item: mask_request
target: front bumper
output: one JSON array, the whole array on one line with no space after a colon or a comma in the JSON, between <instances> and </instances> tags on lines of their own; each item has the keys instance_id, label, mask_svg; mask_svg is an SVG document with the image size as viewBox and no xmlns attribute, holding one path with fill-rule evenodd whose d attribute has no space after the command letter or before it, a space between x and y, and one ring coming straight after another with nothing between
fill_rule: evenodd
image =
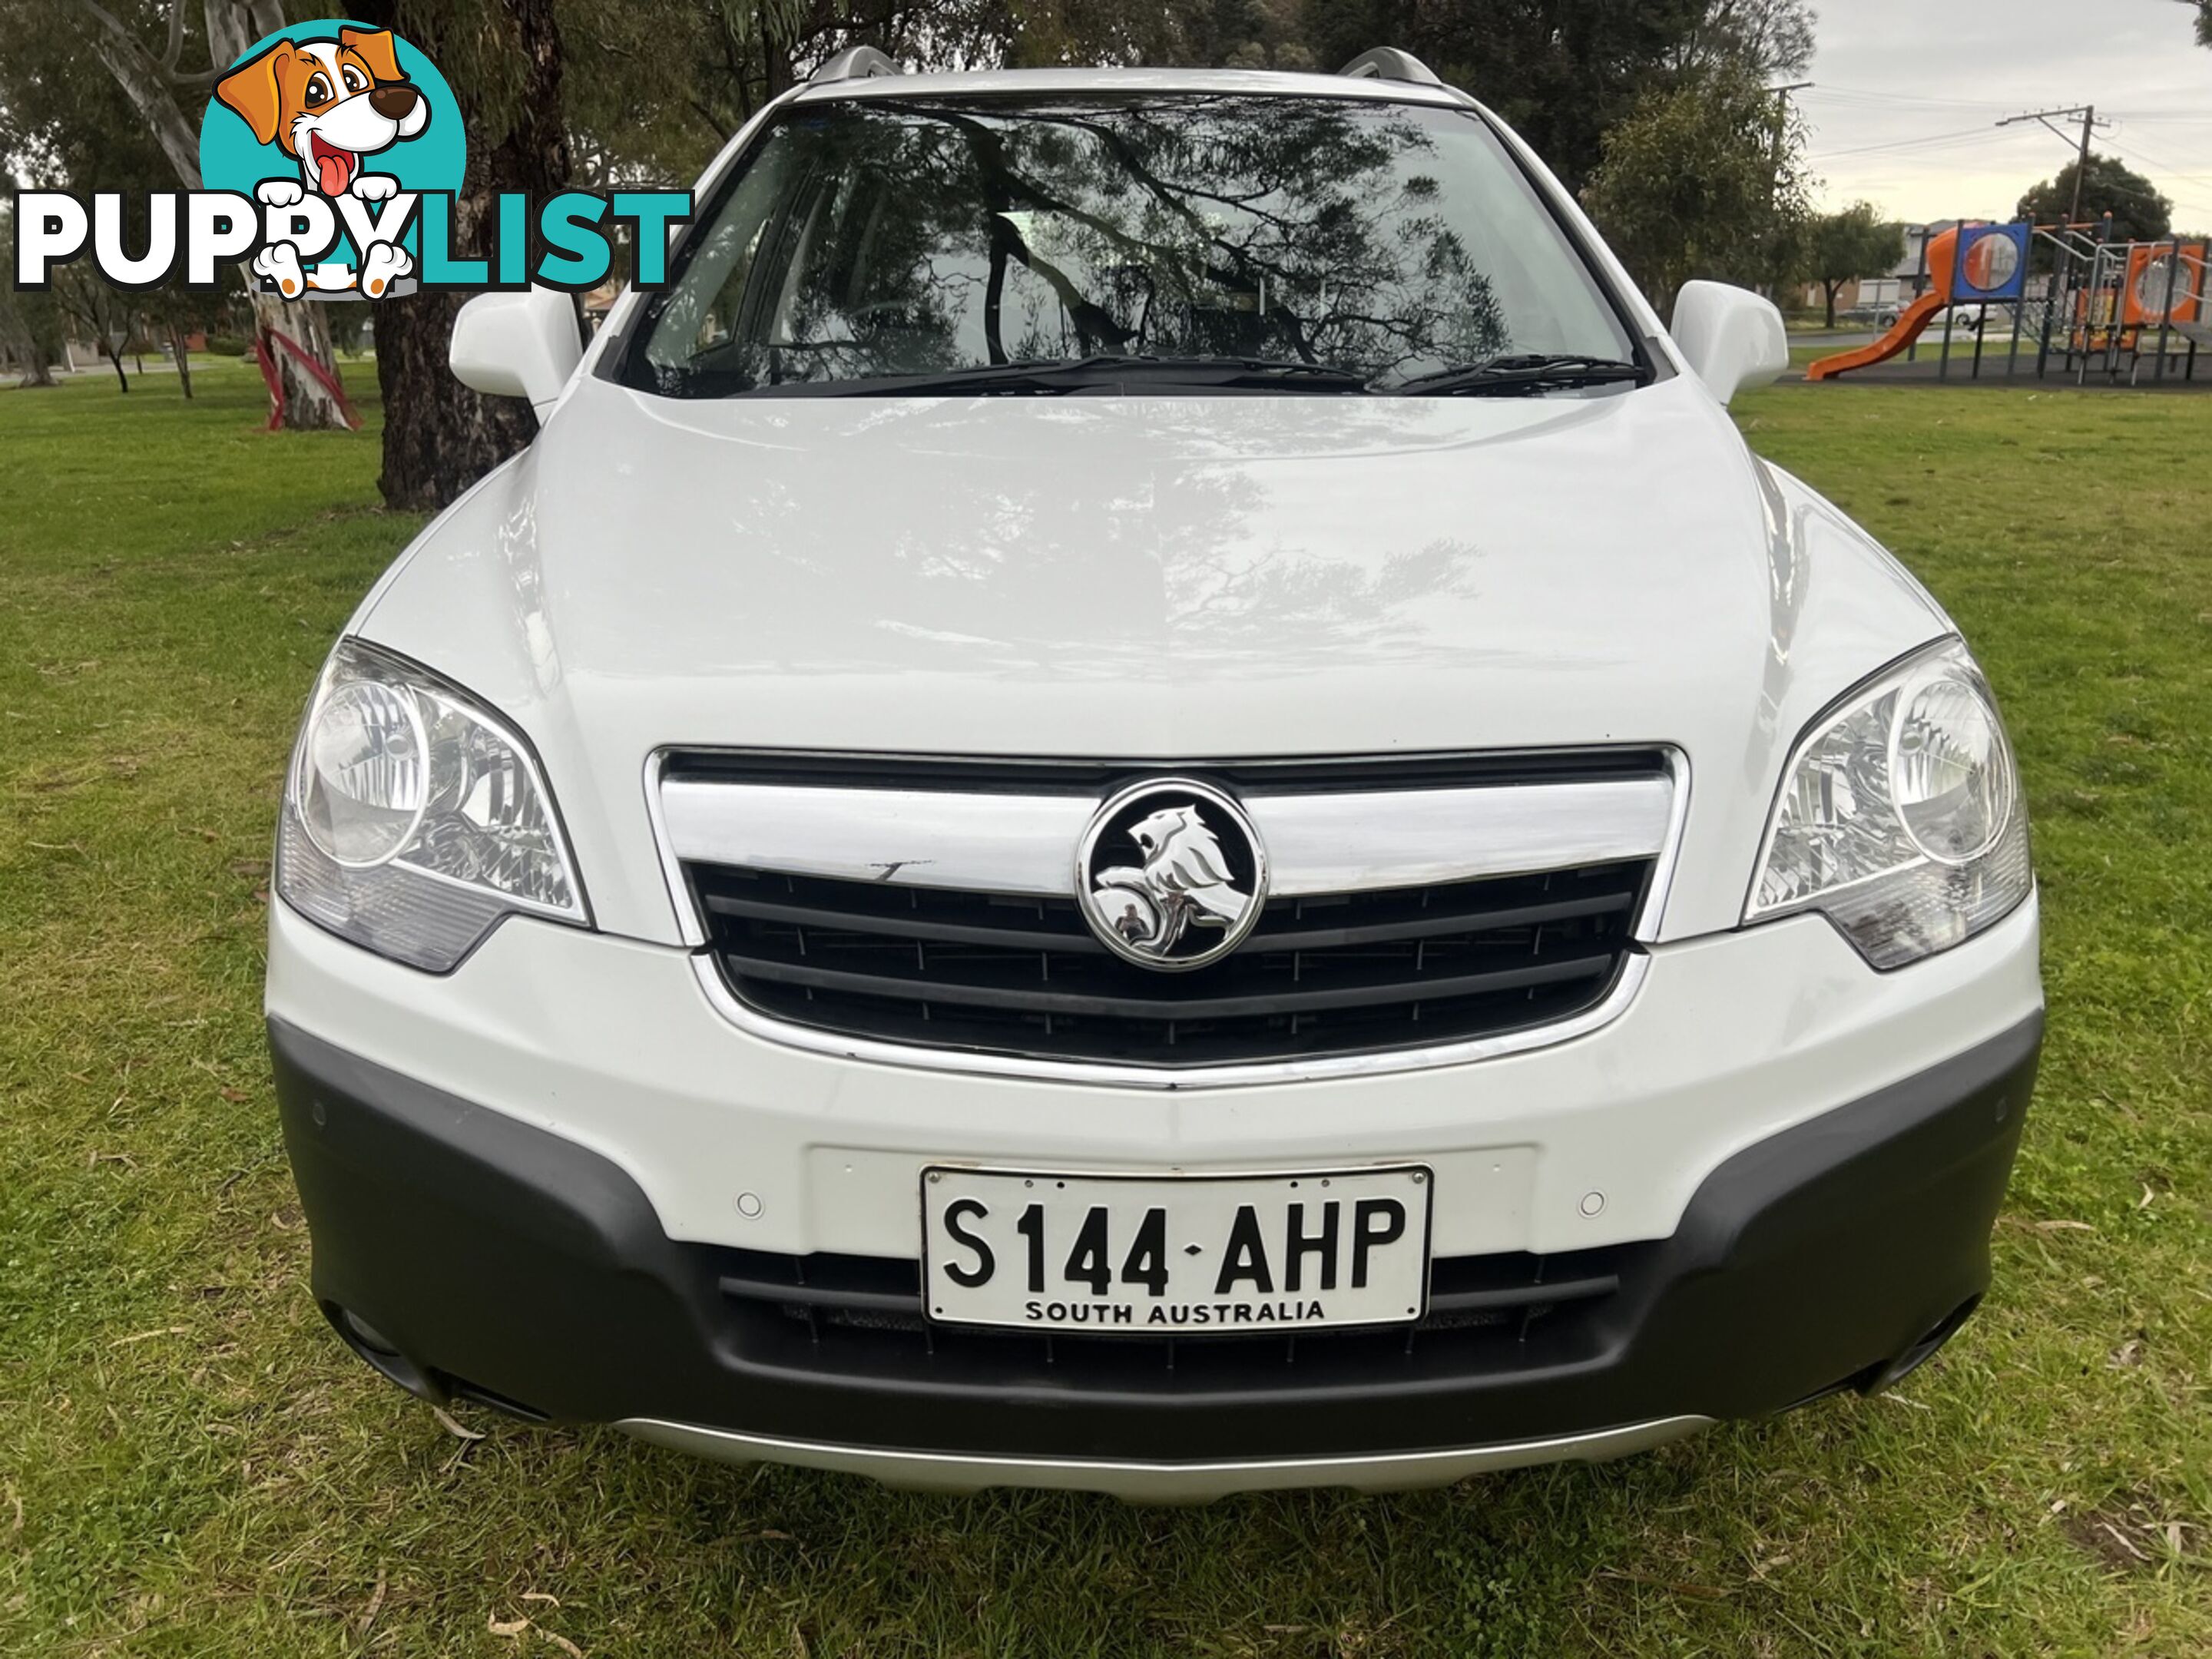
<instances>
[{"instance_id":1,"label":"front bumper","mask_svg":"<svg viewBox=\"0 0 2212 1659\"><path fill-rule=\"evenodd\" d=\"M917 1256L918 1175L933 1163L1069 1171L1219 1174L1332 1169L1352 1162L1425 1164L1451 1200L1437 1207L1431 1243L1440 1257L1563 1254L1670 1237L1705 1178L1743 1148L1914 1075L2014 1026L2042 1007L2033 901L1975 939L1900 972L1875 975L1826 920L1812 915L1650 948L1641 986L1626 1009L1597 1032L1490 1060L1389 1074L1191 1091L1124 1088L951 1073L805 1051L740 1030L708 1000L690 951L533 921L509 919L450 975L432 976L377 957L314 927L280 902L271 906L266 995L269 1015L358 1057L597 1152L636 1183L669 1238L787 1255Z\"/></svg>"},{"instance_id":2,"label":"front bumper","mask_svg":"<svg viewBox=\"0 0 2212 1659\"><path fill-rule=\"evenodd\" d=\"M586 1145L366 1060L295 1027L276 1003L271 1039L288 1146L314 1238L314 1292L358 1352L396 1380L432 1398L460 1392L550 1419L621 1422L655 1438L727 1455L858 1468L915 1484L1049 1484L1179 1498L1272 1485L1419 1485L1490 1466L1632 1449L1717 1419L1760 1415L1839 1387L1875 1387L1933 1352L1987 1287L1989 1234L2012 1165L2040 1043L2034 1012L1964 1051L1739 1147L1702 1177L1668 1237L1571 1256L1607 1293L1537 1320L1402 1337L1189 1343L1173 1370L1143 1344L944 1336L866 1317L838 1322L731 1296L729 1283L758 1272L759 1253L672 1235L637 1179Z\"/></svg>"}]
</instances>

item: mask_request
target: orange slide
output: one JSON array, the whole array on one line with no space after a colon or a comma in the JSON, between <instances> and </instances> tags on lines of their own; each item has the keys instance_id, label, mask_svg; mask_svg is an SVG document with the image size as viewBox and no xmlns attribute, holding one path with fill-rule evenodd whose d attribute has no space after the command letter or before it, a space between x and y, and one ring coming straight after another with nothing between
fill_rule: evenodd
<instances>
[{"instance_id":1,"label":"orange slide","mask_svg":"<svg viewBox=\"0 0 2212 1659\"><path fill-rule=\"evenodd\" d=\"M1911 347L1936 316L1951 303L1958 231L1955 227L1941 234L1928 245L1928 261L1931 284L1929 291L1914 301L1881 338L1870 344L1818 360L1807 368L1808 380L1820 381L1887 360Z\"/></svg>"}]
</instances>

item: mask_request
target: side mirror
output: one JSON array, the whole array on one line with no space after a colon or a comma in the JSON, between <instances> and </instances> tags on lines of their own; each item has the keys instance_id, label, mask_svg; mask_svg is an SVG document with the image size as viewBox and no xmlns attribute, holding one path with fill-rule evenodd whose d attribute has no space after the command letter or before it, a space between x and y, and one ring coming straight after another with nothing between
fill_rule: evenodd
<instances>
[{"instance_id":1,"label":"side mirror","mask_svg":"<svg viewBox=\"0 0 2212 1659\"><path fill-rule=\"evenodd\" d=\"M549 413L581 359L582 345L573 297L565 293L534 287L526 291L482 294L466 301L457 316L449 348L449 364L458 379L477 392L526 398L541 419Z\"/></svg>"},{"instance_id":2,"label":"side mirror","mask_svg":"<svg viewBox=\"0 0 2212 1659\"><path fill-rule=\"evenodd\" d=\"M1671 332L1685 359L1722 404L1727 404L1740 388L1769 383L1789 368L1790 349L1783 315L1771 302L1744 289L1708 281L1692 281L1683 285L1676 301Z\"/></svg>"}]
</instances>

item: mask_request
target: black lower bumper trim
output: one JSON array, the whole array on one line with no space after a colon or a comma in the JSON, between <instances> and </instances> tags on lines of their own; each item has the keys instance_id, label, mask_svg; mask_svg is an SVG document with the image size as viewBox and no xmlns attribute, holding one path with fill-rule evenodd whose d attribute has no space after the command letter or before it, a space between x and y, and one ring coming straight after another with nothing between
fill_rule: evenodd
<instances>
[{"instance_id":1,"label":"black lower bumper trim","mask_svg":"<svg viewBox=\"0 0 2212 1659\"><path fill-rule=\"evenodd\" d=\"M1178 1370L1070 1361L1079 1342L1031 1364L985 1342L935 1346L866 1330L836 1341L769 1308L745 1314L724 1291L729 1253L669 1240L641 1188L616 1165L573 1143L361 1060L276 1020L270 1026L285 1136L313 1235L314 1291L347 1340L386 1375L422 1393L471 1395L525 1415L589 1422L646 1417L787 1438L908 1449L1156 1461L1342 1455L1528 1440L1682 1415L1747 1417L1895 1374L1934 1350L1988 1286L1990 1233L2014 1159L2040 1047L2039 1018L1924 1073L1756 1144L1727 1161L1698 1189L1673 1238L1620 1250L1613 1289L1540 1325L1423 1345L1297 1345L1303 1364L1239 1363L1226 1341Z\"/></svg>"}]
</instances>

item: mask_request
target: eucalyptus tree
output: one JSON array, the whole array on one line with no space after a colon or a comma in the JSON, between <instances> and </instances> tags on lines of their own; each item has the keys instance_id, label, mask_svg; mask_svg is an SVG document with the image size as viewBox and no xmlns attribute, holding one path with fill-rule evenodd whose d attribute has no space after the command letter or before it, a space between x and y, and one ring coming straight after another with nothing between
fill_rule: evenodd
<instances>
[{"instance_id":1,"label":"eucalyptus tree","mask_svg":"<svg viewBox=\"0 0 2212 1659\"><path fill-rule=\"evenodd\" d=\"M17 374L21 387L52 387L57 384L52 369L64 356L64 332L61 313L50 291L24 291L15 286L13 261L0 262L0 372ZM12 204L0 200L0 243L12 244Z\"/></svg>"},{"instance_id":2,"label":"eucalyptus tree","mask_svg":"<svg viewBox=\"0 0 2212 1659\"><path fill-rule=\"evenodd\" d=\"M253 41L285 23L281 0L202 0L198 9L179 0L0 0L0 102L11 111L13 144L7 160L32 182L78 189L201 188L198 134L213 85ZM319 308L259 293L250 274L243 278L280 387L283 425L295 429L325 429L349 424L335 387L338 377ZM135 174L89 179L69 163L91 152L118 153L124 122L134 122L146 154ZM91 85L90 64L104 71L108 88Z\"/></svg>"}]
</instances>

